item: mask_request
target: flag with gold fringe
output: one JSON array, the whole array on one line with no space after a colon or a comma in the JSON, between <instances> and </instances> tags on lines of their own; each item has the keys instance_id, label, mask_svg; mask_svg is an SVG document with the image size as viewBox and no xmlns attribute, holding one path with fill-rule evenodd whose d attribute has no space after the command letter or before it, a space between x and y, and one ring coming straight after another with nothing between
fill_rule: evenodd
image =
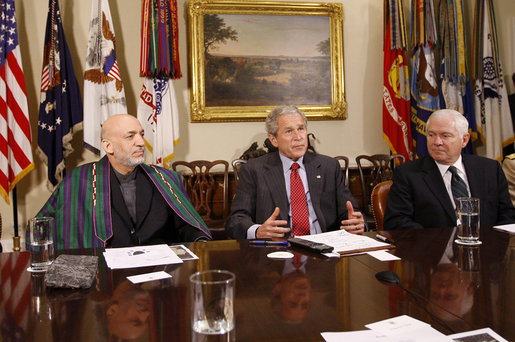
<instances>
[{"instance_id":1,"label":"flag with gold fringe","mask_svg":"<svg viewBox=\"0 0 515 342\"><path fill-rule=\"evenodd\" d=\"M0 38L0 194L9 205L9 193L25 175L34 169L31 142L31 131L26 90L19 44L14 0L1 1Z\"/></svg>"},{"instance_id":2,"label":"flag with gold fringe","mask_svg":"<svg viewBox=\"0 0 515 342\"><path fill-rule=\"evenodd\" d=\"M464 115L469 123L469 131L472 138L464 149L464 153L472 153L472 140L477 139L477 131L475 117L474 101L468 74L468 65L466 57L466 39L464 23L463 0L441 0L439 11L439 30L440 52L440 107L452 109L457 111Z\"/></svg>"},{"instance_id":3,"label":"flag with gold fringe","mask_svg":"<svg viewBox=\"0 0 515 342\"><path fill-rule=\"evenodd\" d=\"M152 163L170 168L170 161L174 156L174 147L179 141L179 116L175 92L173 86L172 79L181 77L179 58L177 12L177 5L176 0L142 0L142 27L140 65L140 75L144 76L142 89L140 95L137 114L139 120L142 124L145 131L145 140L147 149L152 153Z\"/></svg>"},{"instance_id":4,"label":"flag with gold fringe","mask_svg":"<svg viewBox=\"0 0 515 342\"><path fill-rule=\"evenodd\" d=\"M115 35L108 0L92 0L91 17L84 78L84 146L96 154L102 154L100 131L102 123L111 115L127 113L125 93L115 51Z\"/></svg>"},{"instance_id":5,"label":"flag with gold fringe","mask_svg":"<svg viewBox=\"0 0 515 342\"><path fill-rule=\"evenodd\" d=\"M384 65L383 79L384 83L383 90L383 136L390 148L392 154L402 154L408 160L412 160L412 141L410 123L410 93L408 63L406 56L406 32L402 0L384 0Z\"/></svg>"},{"instance_id":6,"label":"flag with gold fringe","mask_svg":"<svg viewBox=\"0 0 515 342\"><path fill-rule=\"evenodd\" d=\"M65 168L65 157L73 151L71 143L73 134L82 127L83 111L81 95L77 80L74 71L70 53L66 42L59 9L58 0L49 0L49 10L47 20L44 45L43 66L41 82L39 116L38 127L38 153L48 167L48 179L47 186L50 191L63 179Z\"/></svg>"},{"instance_id":7,"label":"flag with gold fringe","mask_svg":"<svg viewBox=\"0 0 515 342\"><path fill-rule=\"evenodd\" d=\"M494 11L492 0L477 0L475 9L473 49L474 57L474 73L475 81L474 90L477 128L481 139L486 148L481 154L491 159L503 160L503 147L514 146L514 135L506 87L504 83L502 66L500 58Z\"/></svg>"},{"instance_id":8,"label":"flag with gold fringe","mask_svg":"<svg viewBox=\"0 0 515 342\"><path fill-rule=\"evenodd\" d=\"M413 48L412 55L411 94L411 122L413 142L413 147L416 157L421 157L428 154L427 147L427 137L426 122L432 112L439 109L439 95L436 70L435 66L434 47L437 41L436 26L434 15L434 7L433 0L412 0L411 19L411 39Z\"/></svg>"}]
</instances>

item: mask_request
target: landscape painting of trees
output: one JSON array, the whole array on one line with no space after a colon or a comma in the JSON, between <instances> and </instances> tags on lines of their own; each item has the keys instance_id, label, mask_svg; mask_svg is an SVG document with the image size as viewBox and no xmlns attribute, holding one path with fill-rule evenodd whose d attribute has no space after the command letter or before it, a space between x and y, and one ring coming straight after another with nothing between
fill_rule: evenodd
<instances>
[{"instance_id":1,"label":"landscape painting of trees","mask_svg":"<svg viewBox=\"0 0 515 342\"><path fill-rule=\"evenodd\" d=\"M329 17L300 16L290 17L286 16L246 15L229 15L205 14L204 19L205 89L207 106L263 106L284 104L305 105L322 105L331 103L331 72L329 22Z\"/></svg>"},{"instance_id":2,"label":"landscape painting of trees","mask_svg":"<svg viewBox=\"0 0 515 342\"><path fill-rule=\"evenodd\" d=\"M216 1L190 3L189 9L190 23L190 63L193 81L191 111L192 121L246 121L263 119L270 109L278 105L291 104L298 106L312 119L344 119L346 115L346 106L344 97L342 23L343 12L341 4L331 3L326 4L279 2L240 2Z\"/></svg>"}]
</instances>

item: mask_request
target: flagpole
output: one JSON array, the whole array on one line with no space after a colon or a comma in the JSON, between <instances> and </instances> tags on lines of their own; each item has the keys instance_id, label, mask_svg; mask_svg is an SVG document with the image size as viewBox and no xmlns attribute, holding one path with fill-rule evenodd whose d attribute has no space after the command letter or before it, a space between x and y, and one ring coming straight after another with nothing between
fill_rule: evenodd
<instances>
[{"instance_id":1,"label":"flagpole","mask_svg":"<svg viewBox=\"0 0 515 342\"><path fill-rule=\"evenodd\" d=\"M19 251L21 250L20 245L20 238L18 230L18 223L17 202L17 195L16 186L15 186L12 191L13 207L13 216L14 226L13 247L13 251Z\"/></svg>"}]
</instances>

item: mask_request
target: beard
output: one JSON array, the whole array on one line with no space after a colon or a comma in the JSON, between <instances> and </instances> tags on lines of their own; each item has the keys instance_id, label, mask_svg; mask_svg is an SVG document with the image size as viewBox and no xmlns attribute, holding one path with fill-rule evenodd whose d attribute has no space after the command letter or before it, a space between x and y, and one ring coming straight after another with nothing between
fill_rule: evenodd
<instances>
[{"instance_id":1,"label":"beard","mask_svg":"<svg viewBox=\"0 0 515 342\"><path fill-rule=\"evenodd\" d=\"M140 148L136 149L130 154L126 154L122 151L115 147L114 150L114 155L115 159L117 159L119 163L125 166L130 168L134 168L139 165L143 163L144 163L144 155L140 157L136 158L132 157L132 153L142 150L144 153L144 148Z\"/></svg>"}]
</instances>

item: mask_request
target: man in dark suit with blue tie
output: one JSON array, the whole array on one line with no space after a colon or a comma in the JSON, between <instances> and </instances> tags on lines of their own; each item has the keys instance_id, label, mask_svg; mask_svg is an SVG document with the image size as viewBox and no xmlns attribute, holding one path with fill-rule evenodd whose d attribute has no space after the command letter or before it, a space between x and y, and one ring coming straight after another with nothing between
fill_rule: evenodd
<instances>
[{"instance_id":1,"label":"man in dark suit with blue tie","mask_svg":"<svg viewBox=\"0 0 515 342\"><path fill-rule=\"evenodd\" d=\"M480 199L480 226L515 223L515 210L510 199L507 182L500 163L495 160L473 155L462 155L461 150L469 142L468 122L462 114L449 108L433 112L427 122L427 143L429 155L399 166L394 170L393 184L389 192L384 220L384 230L438 227L456 227L456 220L454 197L461 196L476 197Z\"/></svg>"},{"instance_id":2,"label":"man in dark suit with blue tie","mask_svg":"<svg viewBox=\"0 0 515 342\"><path fill-rule=\"evenodd\" d=\"M352 233L361 234L364 230L364 221L362 213L355 210L357 207L349 189L345 187L343 173L336 159L307 151L308 144L307 129L307 120L303 112L293 106L281 106L274 109L265 120L269 140L279 150L251 160L241 168L235 196L232 204L231 213L226 223L226 233L234 239L279 238L291 235L315 234L340 229L344 229ZM297 200L302 202L303 209L298 209ZM304 215L297 215L297 210L301 211ZM299 183L299 187L291 186Z\"/></svg>"}]
</instances>

